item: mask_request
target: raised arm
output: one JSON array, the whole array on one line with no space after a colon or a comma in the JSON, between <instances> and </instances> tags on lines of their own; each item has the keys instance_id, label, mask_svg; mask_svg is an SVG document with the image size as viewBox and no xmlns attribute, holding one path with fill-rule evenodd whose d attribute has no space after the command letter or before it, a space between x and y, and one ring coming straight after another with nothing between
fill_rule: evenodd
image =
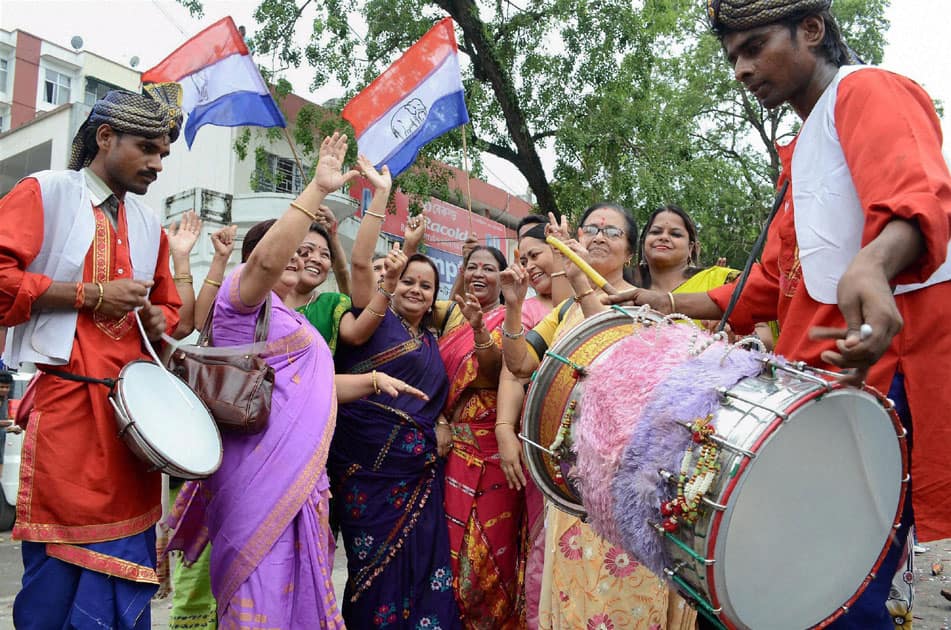
<instances>
[{"instance_id":1,"label":"raised arm","mask_svg":"<svg viewBox=\"0 0 951 630\"><path fill-rule=\"evenodd\" d=\"M313 222L317 220L316 214L320 205L327 196L360 174L357 170L342 171L347 145L347 137L335 132L332 136L324 139L319 150L319 159L314 177L304 190L265 235L252 252L241 271L240 286L240 301L249 306L262 303L272 289Z\"/></svg>"},{"instance_id":2,"label":"raised arm","mask_svg":"<svg viewBox=\"0 0 951 630\"><path fill-rule=\"evenodd\" d=\"M351 313L346 313L341 320L339 331L340 338L349 345L358 346L367 342L379 326L385 315L402 270L406 263L407 258L400 249L399 244L395 242L385 261L386 270L383 284L373 294L369 302L357 318Z\"/></svg>"},{"instance_id":3,"label":"raised arm","mask_svg":"<svg viewBox=\"0 0 951 630\"><path fill-rule=\"evenodd\" d=\"M234 249L237 231L237 225L232 225L220 229L210 235L214 251L213 257L207 274L202 284L195 302L194 317L194 324L196 329L201 330L214 302L226 272L228 262Z\"/></svg>"},{"instance_id":4,"label":"raised arm","mask_svg":"<svg viewBox=\"0 0 951 630\"><path fill-rule=\"evenodd\" d=\"M351 257L352 281L351 294L353 306L363 308L369 304L377 286L377 279L372 268L372 260L374 251L386 213L387 204L392 185L392 181L388 167L384 165L379 173L364 155L358 156L358 165L363 176L368 179L374 190L374 195L369 208L365 210L353 247Z\"/></svg>"},{"instance_id":5,"label":"raised arm","mask_svg":"<svg viewBox=\"0 0 951 630\"><path fill-rule=\"evenodd\" d=\"M425 231L428 221L424 215L420 214L409 217L406 225L404 229L404 236L403 251L408 258L418 253L419 248L423 241Z\"/></svg>"},{"instance_id":6,"label":"raised arm","mask_svg":"<svg viewBox=\"0 0 951 630\"><path fill-rule=\"evenodd\" d=\"M190 258L191 252L201 233L202 223L194 211L190 210L184 213L180 222L169 226L167 234L173 269L173 280L180 297L182 305L179 310L179 323L172 335L176 339L182 339L190 334L195 329L195 306L196 300L190 266Z\"/></svg>"},{"instance_id":7,"label":"raised arm","mask_svg":"<svg viewBox=\"0 0 951 630\"><path fill-rule=\"evenodd\" d=\"M329 236L329 246L332 256L332 268L339 293L350 295L351 291L350 272L346 254L338 235L339 224L331 209L325 205L321 205L318 214L318 222L326 229Z\"/></svg>"},{"instance_id":8,"label":"raised arm","mask_svg":"<svg viewBox=\"0 0 951 630\"><path fill-rule=\"evenodd\" d=\"M529 349L528 344L525 340L525 331L522 321L522 304L526 296L529 283L528 275L519 263L516 261L500 273L500 284L502 293L505 299L506 315L503 323L502 348L505 364L509 371L516 376L524 378L530 377L539 364L538 360Z\"/></svg>"}]
</instances>

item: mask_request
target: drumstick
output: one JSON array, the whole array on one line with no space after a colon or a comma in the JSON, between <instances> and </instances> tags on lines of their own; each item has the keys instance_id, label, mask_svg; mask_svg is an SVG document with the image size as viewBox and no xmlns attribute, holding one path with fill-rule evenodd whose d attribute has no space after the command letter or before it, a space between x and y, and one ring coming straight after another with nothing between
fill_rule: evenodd
<instances>
[{"instance_id":1,"label":"drumstick","mask_svg":"<svg viewBox=\"0 0 951 630\"><path fill-rule=\"evenodd\" d=\"M577 254L561 241L552 235L546 236L546 242L557 249L563 254L585 273L591 281L609 295L615 295L619 292L602 276Z\"/></svg>"}]
</instances>

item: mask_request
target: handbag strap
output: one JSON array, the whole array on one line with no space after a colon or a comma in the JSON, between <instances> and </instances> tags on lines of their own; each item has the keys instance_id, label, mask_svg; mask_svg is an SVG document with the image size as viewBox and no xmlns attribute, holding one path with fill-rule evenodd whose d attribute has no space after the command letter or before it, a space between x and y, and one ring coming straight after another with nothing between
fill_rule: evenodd
<instances>
[{"instance_id":1,"label":"handbag strap","mask_svg":"<svg viewBox=\"0 0 951 630\"><path fill-rule=\"evenodd\" d=\"M254 344L266 341L269 329L269 325L271 306L271 294L269 293L258 313L255 326ZM215 308L213 304L207 316L200 332L199 338L196 345L200 347L205 347L213 345L212 334L212 324Z\"/></svg>"}]
</instances>

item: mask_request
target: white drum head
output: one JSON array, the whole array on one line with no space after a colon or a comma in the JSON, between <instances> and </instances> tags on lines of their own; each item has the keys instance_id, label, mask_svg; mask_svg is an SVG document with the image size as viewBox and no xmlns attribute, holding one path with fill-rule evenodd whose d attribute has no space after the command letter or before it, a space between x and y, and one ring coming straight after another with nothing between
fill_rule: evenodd
<instances>
[{"instance_id":1,"label":"white drum head","mask_svg":"<svg viewBox=\"0 0 951 630\"><path fill-rule=\"evenodd\" d=\"M718 597L727 617L743 628L800 630L822 622L853 596L871 570L892 531L902 490L903 456L891 418L871 395L859 390L840 389L803 405L761 446L734 489L718 532L714 570Z\"/></svg>"},{"instance_id":2,"label":"white drum head","mask_svg":"<svg viewBox=\"0 0 951 630\"><path fill-rule=\"evenodd\" d=\"M195 477L205 477L213 473L220 465L222 452L221 438L213 419L201 400L179 379L154 363L138 360L123 367L117 391L121 401L142 437L157 452L180 469L191 472Z\"/></svg>"}]
</instances>

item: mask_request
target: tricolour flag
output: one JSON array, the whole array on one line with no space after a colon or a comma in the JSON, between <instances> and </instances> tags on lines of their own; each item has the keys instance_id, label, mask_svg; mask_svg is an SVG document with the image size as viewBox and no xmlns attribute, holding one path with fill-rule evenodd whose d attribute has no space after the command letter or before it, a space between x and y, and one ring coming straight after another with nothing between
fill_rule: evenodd
<instances>
[{"instance_id":1,"label":"tricolour flag","mask_svg":"<svg viewBox=\"0 0 951 630\"><path fill-rule=\"evenodd\" d=\"M354 128L359 150L379 169L386 163L394 177L409 167L415 159L420 148L435 138L469 120L465 103L458 59L458 50L451 18L445 18L439 22L385 71L345 106L342 115Z\"/></svg>"},{"instance_id":2,"label":"tricolour flag","mask_svg":"<svg viewBox=\"0 0 951 630\"><path fill-rule=\"evenodd\" d=\"M248 125L267 127L285 127L286 123L251 57L248 48L230 16L213 24L183 44L157 65L142 75L142 83L177 81L183 88L183 111L187 117L184 128L187 145L191 146L198 128L206 124L234 127Z\"/></svg>"}]
</instances>

